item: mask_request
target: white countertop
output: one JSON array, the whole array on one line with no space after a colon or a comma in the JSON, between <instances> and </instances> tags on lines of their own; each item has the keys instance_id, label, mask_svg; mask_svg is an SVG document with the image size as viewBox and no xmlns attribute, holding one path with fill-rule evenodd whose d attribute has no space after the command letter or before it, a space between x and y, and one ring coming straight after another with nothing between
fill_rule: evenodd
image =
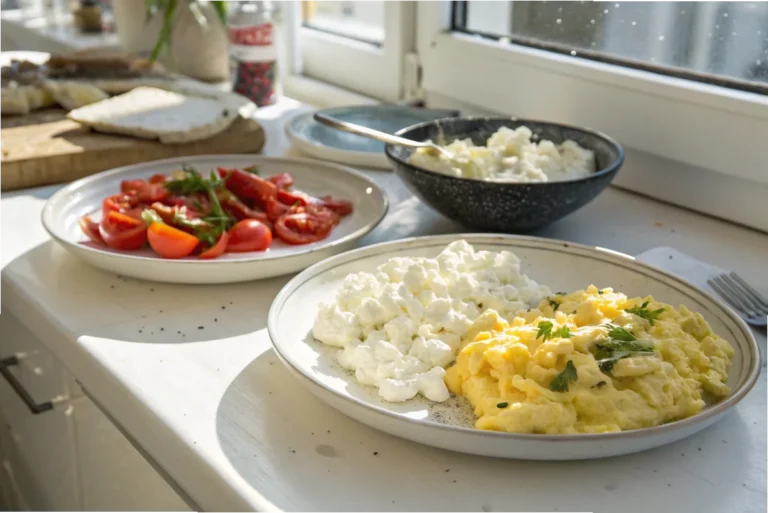
<instances>
[{"instance_id":1,"label":"white countertop","mask_svg":"<svg viewBox=\"0 0 768 513\"><path fill-rule=\"evenodd\" d=\"M525 462L476 457L430 448L388 436L347 418L314 398L282 365L271 348L265 322L271 300L290 277L232 285L212 286L163 285L122 278L88 267L52 242L39 222L41 208L56 186L4 194L0 205L2 233L2 307L15 313L66 365L91 396L200 508L207 510L278 509L291 510L518 510L637 511L764 512L766 508L766 369L752 392L717 425L681 442L631 456L582 462ZM765 273L768 236L610 187L582 210L535 234L605 247L633 255L658 246L670 246L722 267L732 269L768 293L768 277ZM419 203L389 171L368 172L388 191L391 212L378 228L364 240L365 244L417 235L457 232L462 228ZM288 100L258 113L267 130L266 155L286 154L288 146L282 127L286 117L306 107ZM765 350L765 335L756 332L759 346Z\"/></svg>"}]
</instances>

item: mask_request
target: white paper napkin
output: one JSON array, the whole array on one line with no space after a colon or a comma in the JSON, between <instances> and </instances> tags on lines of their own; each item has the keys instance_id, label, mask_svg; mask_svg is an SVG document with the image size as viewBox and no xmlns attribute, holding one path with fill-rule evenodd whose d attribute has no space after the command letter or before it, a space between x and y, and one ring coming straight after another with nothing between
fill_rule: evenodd
<instances>
[{"instance_id":1,"label":"white paper napkin","mask_svg":"<svg viewBox=\"0 0 768 513\"><path fill-rule=\"evenodd\" d=\"M703 262L673 248L669 247L657 247L644 252L636 257L639 261L662 268L667 271L686 279L695 285L716 297L722 299L708 284L707 280L728 271L719 267Z\"/></svg>"},{"instance_id":2,"label":"white paper napkin","mask_svg":"<svg viewBox=\"0 0 768 513\"><path fill-rule=\"evenodd\" d=\"M720 295L709 286L707 280L728 271L722 268L703 262L673 248L669 247L657 247L644 252L636 257L639 261L656 266L684 278L722 301L726 306L731 307ZM744 318L739 312L732 308L738 315ZM757 330L753 326L753 331Z\"/></svg>"}]
</instances>

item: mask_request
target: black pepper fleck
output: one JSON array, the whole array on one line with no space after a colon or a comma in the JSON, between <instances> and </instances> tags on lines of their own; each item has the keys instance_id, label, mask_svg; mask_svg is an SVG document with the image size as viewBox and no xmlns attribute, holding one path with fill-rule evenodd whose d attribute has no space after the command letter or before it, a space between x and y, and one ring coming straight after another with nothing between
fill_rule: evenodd
<instances>
[{"instance_id":1,"label":"black pepper fleck","mask_svg":"<svg viewBox=\"0 0 768 513\"><path fill-rule=\"evenodd\" d=\"M140 333L142 333L142 330L140 329L137 331Z\"/></svg>"},{"instance_id":2,"label":"black pepper fleck","mask_svg":"<svg viewBox=\"0 0 768 513\"><path fill-rule=\"evenodd\" d=\"M221 309L224 310L226 309L226 306L221 306Z\"/></svg>"},{"instance_id":3,"label":"black pepper fleck","mask_svg":"<svg viewBox=\"0 0 768 513\"><path fill-rule=\"evenodd\" d=\"M204 328L204 326L198 326L197 330L198 329L199 330L203 330Z\"/></svg>"},{"instance_id":4,"label":"black pepper fleck","mask_svg":"<svg viewBox=\"0 0 768 513\"><path fill-rule=\"evenodd\" d=\"M114 285L110 285L110 288L113 289L116 287Z\"/></svg>"},{"instance_id":5,"label":"black pepper fleck","mask_svg":"<svg viewBox=\"0 0 768 513\"><path fill-rule=\"evenodd\" d=\"M164 331L164 328L162 327L161 326L160 331Z\"/></svg>"},{"instance_id":6,"label":"black pepper fleck","mask_svg":"<svg viewBox=\"0 0 768 513\"><path fill-rule=\"evenodd\" d=\"M217 318L214 318L214 322L218 322Z\"/></svg>"},{"instance_id":7,"label":"black pepper fleck","mask_svg":"<svg viewBox=\"0 0 768 513\"><path fill-rule=\"evenodd\" d=\"M373 452L373 455L376 456L378 455L378 452Z\"/></svg>"},{"instance_id":8,"label":"black pepper fleck","mask_svg":"<svg viewBox=\"0 0 768 513\"><path fill-rule=\"evenodd\" d=\"M702 448L700 447L699 446L698 451L702 451Z\"/></svg>"},{"instance_id":9,"label":"black pepper fleck","mask_svg":"<svg viewBox=\"0 0 768 513\"><path fill-rule=\"evenodd\" d=\"M450 469L446 469L445 471L446 473L450 472Z\"/></svg>"},{"instance_id":10,"label":"black pepper fleck","mask_svg":"<svg viewBox=\"0 0 768 513\"><path fill-rule=\"evenodd\" d=\"M154 292L154 289L152 288L149 289L150 292Z\"/></svg>"}]
</instances>

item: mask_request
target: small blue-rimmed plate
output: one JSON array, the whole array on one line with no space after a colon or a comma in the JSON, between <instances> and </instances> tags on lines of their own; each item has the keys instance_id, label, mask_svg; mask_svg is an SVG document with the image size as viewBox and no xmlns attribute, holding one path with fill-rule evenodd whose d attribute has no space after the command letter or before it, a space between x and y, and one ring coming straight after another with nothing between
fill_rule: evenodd
<instances>
[{"instance_id":1,"label":"small blue-rimmed plate","mask_svg":"<svg viewBox=\"0 0 768 513\"><path fill-rule=\"evenodd\" d=\"M350 165L381 168L391 167L384 153L384 143L364 137L340 131L316 122L313 118L314 111L294 117L287 125L287 134L298 149L314 157ZM366 105L333 108L320 110L323 114L341 120L365 126L393 134L403 128L420 123L448 117L458 116L459 112L454 110L428 109L394 105Z\"/></svg>"}]
</instances>

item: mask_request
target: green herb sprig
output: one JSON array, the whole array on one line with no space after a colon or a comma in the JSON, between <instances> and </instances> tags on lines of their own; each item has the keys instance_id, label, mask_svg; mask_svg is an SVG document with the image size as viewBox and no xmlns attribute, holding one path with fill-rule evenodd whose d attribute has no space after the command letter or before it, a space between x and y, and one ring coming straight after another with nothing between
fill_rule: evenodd
<instances>
[{"instance_id":1,"label":"green herb sprig","mask_svg":"<svg viewBox=\"0 0 768 513\"><path fill-rule=\"evenodd\" d=\"M557 311L560 306L560 303L550 298L549 297L548 301L551 307L552 306L553 307L553 311Z\"/></svg>"},{"instance_id":2,"label":"green herb sprig","mask_svg":"<svg viewBox=\"0 0 768 513\"><path fill-rule=\"evenodd\" d=\"M640 307L635 307L624 310L627 312L636 315L645 319L653 326L655 321L665 310L664 308L660 308L656 310L650 310L646 308L650 302L646 300Z\"/></svg>"},{"instance_id":3,"label":"green herb sprig","mask_svg":"<svg viewBox=\"0 0 768 513\"><path fill-rule=\"evenodd\" d=\"M590 349L590 351L597 362L598 366L602 372L607 373L611 371L616 362L624 358L641 355L650 355L654 353L653 347L646 345L641 342L636 340L629 341L610 339L595 343Z\"/></svg>"},{"instance_id":4,"label":"green herb sprig","mask_svg":"<svg viewBox=\"0 0 768 513\"><path fill-rule=\"evenodd\" d=\"M548 321L541 321L538 325L538 330L536 338L542 338L544 342L550 337L553 326L552 322Z\"/></svg>"},{"instance_id":5,"label":"green herb sprig","mask_svg":"<svg viewBox=\"0 0 768 513\"><path fill-rule=\"evenodd\" d=\"M608 336L613 339L617 340L630 342L636 340L636 337L629 331L622 327L617 326L612 324L605 324L608 329Z\"/></svg>"},{"instance_id":6,"label":"green herb sprig","mask_svg":"<svg viewBox=\"0 0 768 513\"><path fill-rule=\"evenodd\" d=\"M572 361L570 359L566 365L565 369L552 380L549 385L549 389L555 392L567 392L569 388L569 382L576 382L578 378L577 371Z\"/></svg>"}]
</instances>

